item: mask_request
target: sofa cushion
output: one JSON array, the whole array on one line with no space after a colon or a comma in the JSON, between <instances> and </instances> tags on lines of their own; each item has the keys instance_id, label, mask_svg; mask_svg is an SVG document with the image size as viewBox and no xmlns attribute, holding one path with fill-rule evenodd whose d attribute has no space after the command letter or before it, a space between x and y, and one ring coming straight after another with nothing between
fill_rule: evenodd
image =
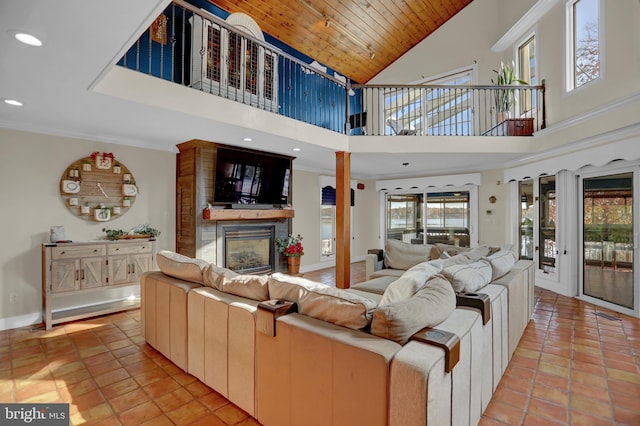
<instances>
[{"instance_id":1,"label":"sofa cushion","mask_svg":"<svg viewBox=\"0 0 640 426\"><path fill-rule=\"evenodd\" d=\"M406 270L419 263L425 262L431 258L430 256L432 245L426 244L411 244L393 239L388 239L385 244L384 259L385 267L388 268Z\"/></svg>"},{"instance_id":2,"label":"sofa cushion","mask_svg":"<svg viewBox=\"0 0 640 426\"><path fill-rule=\"evenodd\" d=\"M279 273L269 275L269 294L272 299L281 299L297 303L299 313L349 328L358 330L366 328L370 323L373 311L377 305L376 301L362 296L306 279Z\"/></svg>"},{"instance_id":3,"label":"sofa cushion","mask_svg":"<svg viewBox=\"0 0 640 426\"><path fill-rule=\"evenodd\" d=\"M455 292L474 292L478 290L491 282L492 278L492 270L490 264L487 262L482 260L480 261L464 265L453 265L444 268L443 273L444 277L450 282Z\"/></svg>"},{"instance_id":4,"label":"sofa cushion","mask_svg":"<svg viewBox=\"0 0 640 426\"><path fill-rule=\"evenodd\" d=\"M513 252L509 250L499 250L499 251L489 256L482 258L486 261L491 265L492 273L492 281L506 275L516 262L516 258Z\"/></svg>"},{"instance_id":5,"label":"sofa cushion","mask_svg":"<svg viewBox=\"0 0 640 426\"><path fill-rule=\"evenodd\" d=\"M370 279L374 278L389 277L396 279L402 275L405 271L406 270L400 269L392 269L384 268L379 270L378 270L373 273L370 275Z\"/></svg>"},{"instance_id":6,"label":"sofa cushion","mask_svg":"<svg viewBox=\"0 0 640 426\"><path fill-rule=\"evenodd\" d=\"M218 282L218 287L221 291L254 300L261 301L269 300L268 279L267 275L236 275L231 277L223 275L221 279Z\"/></svg>"},{"instance_id":7,"label":"sofa cushion","mask_svg":"<svg viewBox=\"0 0 640 426\"><path fill-rule=\"evenodd\" d=\"M395 341L401 344L406 343L411 336L423 328L435 326L446 319L456 307L456 298L450 283L442 276L438 274L431 277L422 288L409 299L378 307L374 312L371 327L371 334Z\"/></svg>"},{"instance_id":8,"label":"sofa cushion","mask_svg":"<svg viewBox=\"0 0 640 426\"><path fill-rule=\"evenodd\" d=\"M443 268L446 268L450 266L457 265L463 265L473 263L469 257L465 256L461 253L462 254L455 255L445 259L441 259L443 262Z\"/></svg>"},{"instance_id":9,"label":"sofa cushion","mask_svg":"<svg viewBox=\"0 0 640 426\"><path fill-rule=\"evenodd\" d=\"M238 275L237 273L231 270L226 268L220 267L214 264L209 264L203 271L204 284L210 287L220 290L220 285L223 278L232 278Z\"/></svg>"},{"instance_id":10,"label":"sofa cushion","mask_svg":"<svg viewBox=\"0 0 640 426\"><path fill-rule=\"evenodd\" d=\"M379 277L376 277L355 285L351 286L351 289L367 292L375 294L382 296L390 284L395 281L399 277L393 276L383 276Z\"/></svg>"},{"instance_id":11,"label":"sofa cushion","mask_svg":"<svg viewBox=\"0 0 640 426\"><path fill-rule=\"evenodd\" d=\"M409 299L424 286L429 278L442 271L443 265L443 261L428 261L416 265L408 270L399 278L390 284L384 293L379 303L379 306L387 305Z\"/></svg>"},{"instance_id":12,"label":"sofa cushion","mask_svg":"<svg viewBox=\"0 0 640 426\"><path fill-rule=\"evenodd\" d=\"M159 269L165 274L169 276L187 281L203 284L203 269L207 267L209 263L201 259L196 259L173 252L165 250L163 250L157 253L156 259Z\"/></svg>"},{"instance_id":13,"label":"sofa cushion","mask_svg":"<svg viewBox=\"0 0 640 426\"><path fill-rule=\"evenodd\" d=\"M434 258L441 258L444 253L445 253L451 257L470 250L470 247L463 247L452 245L453 244L436 243L434 246L431 257Z\"/></svg>"}]
</instances>

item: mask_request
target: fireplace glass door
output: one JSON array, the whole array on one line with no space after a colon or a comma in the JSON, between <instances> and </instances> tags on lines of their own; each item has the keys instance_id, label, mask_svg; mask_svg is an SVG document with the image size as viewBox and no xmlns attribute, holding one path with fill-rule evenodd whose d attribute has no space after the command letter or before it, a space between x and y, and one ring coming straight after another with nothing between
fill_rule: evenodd
<instances>
[{"instance_id":1,"label":"fireplace glass door","mask_svg":"<svg viewBox=\"0 0 640 426\"><path fill-rule=\"evenodd\" d=\"M224 227L225 267L241 274L261 274L273 272L275 270L274 265L274 227L239 226L241 227Z\"/></svg>"}]
</instances>

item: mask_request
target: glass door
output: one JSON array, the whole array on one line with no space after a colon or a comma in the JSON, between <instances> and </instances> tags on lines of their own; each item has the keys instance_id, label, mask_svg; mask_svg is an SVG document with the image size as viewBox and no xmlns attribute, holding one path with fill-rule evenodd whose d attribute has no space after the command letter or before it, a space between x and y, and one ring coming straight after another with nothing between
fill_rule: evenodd
<instances>
[{"instance_id":1,"label":"glass door","mask_svg":"<svg viewBox=\"0 0 640 426\"><path fill-rule=\"evenodd\" d=\"M585 175L580 177L582 222L581 232L582 258L582 281L581 296L598 305L627 314L638 316L638 295L639 287L635 265L637 260L637 229L638 225L637 200L637 172L633 170L626 171L618 170L622 172L613 174Z\"/></svg>"}]
</instances>

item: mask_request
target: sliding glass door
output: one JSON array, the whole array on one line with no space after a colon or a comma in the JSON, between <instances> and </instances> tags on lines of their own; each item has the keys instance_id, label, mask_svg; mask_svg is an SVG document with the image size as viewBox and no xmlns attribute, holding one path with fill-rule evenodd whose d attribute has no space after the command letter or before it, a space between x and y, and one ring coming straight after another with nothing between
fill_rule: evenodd
<instances>
[{"instance_id":1,"label":"sliding glass door","mask_svg":"<svg viewBox=\"0 0 640 426\"><path fill-rule=\"evenodd\" d=\"M639 285L637 269L638 199L637 168L619 169L610 174L586 174L580 177L582 223L581 230L581 270L582 280L581 296L601 306L632 315L638 316Z\"/></svg>"}]
</instances>

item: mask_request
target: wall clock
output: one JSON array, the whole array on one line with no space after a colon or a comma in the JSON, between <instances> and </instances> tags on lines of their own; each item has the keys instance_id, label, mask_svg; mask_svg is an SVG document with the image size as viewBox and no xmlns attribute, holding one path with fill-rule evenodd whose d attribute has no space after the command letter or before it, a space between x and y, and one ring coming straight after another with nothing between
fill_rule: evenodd
<instances>
[{"instance_id":1,"label":"wall clock","mask_svg":"<svg viewBox=\"0 0 640 426\"><path fill-rule=\"evenodd\" d=\"M109 153L94 153L89 156L76 160L67 167L60 178L60 196L66 208L75 216L87 221L104 222L118 218L127 212L132 206L138 193L138 189L133 175L125 165L118 161Z\"/></svg>"}]
</instances>

